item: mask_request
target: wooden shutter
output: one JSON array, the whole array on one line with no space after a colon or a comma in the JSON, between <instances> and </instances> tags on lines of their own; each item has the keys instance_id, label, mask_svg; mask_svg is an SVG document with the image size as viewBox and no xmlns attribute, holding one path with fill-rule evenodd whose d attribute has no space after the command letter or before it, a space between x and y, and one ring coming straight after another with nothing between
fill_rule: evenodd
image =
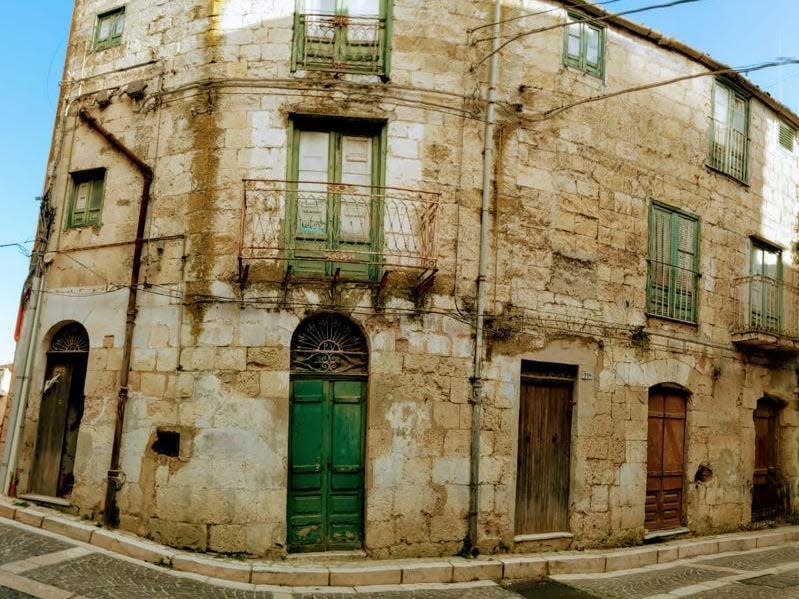
<instances>
[{"instance_id":1,"label":"wooden shutter","mask_svg":"<svg viewBox=\"0 0 799 599\"><path fill-rule=\"evenodd\" d=\"M794 141L796 137L796 129L785 123L779 123L779 142L781 146L790 151L793 151Z\"/></svg>"},{"instance_id":2,"label":"wooden shutter","mask_svg":"<svg viewBox=\"0 0 799 599\"><path fill-rule=\"evenodd\" d=\"M602 72L603 50L603 29L589 24L584 24L585 43L584 54L585 69L586 71L599 76Z\"/></svg>"},{"instance_id":3,"label":"wooden shutter","mask_svg":"<svg viewBox=\"0 0 799 599\"><path fill-rule=\"evenodd\" d=\"M91 182L87 181L74 181L74 194L71 213L69 221L71 226L81 226L86 224L86 219L87 209L90 203L91 189Z\"/></svg>"},{"instance_id":4,"label":"wooden shutter","mask_svg":"<svg viewBox=\"0 0 799 599\"><path fill-rule=\"evenodd\" d=\"M564 55L564 60L567 65L577 68L581 68L580 60L581 54L581 37L582 24L569 17L569 23L566 28L566 33Z\"/></svg>"},{"instance_id":5,"label":"wooden shutter","mask_svg":"<svg viewBox=\"0 0 799 599\"><path fill-rule=\"evenodd\" d=\"M669 212L653 205L651 214L650 231L650 249L649 311L658 315L666 315L668 310L671 269L670 265L672 241L671 224L671 217Z\"/></svg>"},{"instance_id":6,"label":"wooden shutter","mask_svg":"<svg viewBox=\"0 0 799 599\"><path fill-rule=\"evenodd\" d=\"M676 271L674 276L675 288L673 293L674 301L675 317L681 320L694 321L696 316L695 312L696 299L695 295L696 279L696 267L698 239L698 223L694 219L675 213L673 217L677 230L677 243L674 249L676 250L673 263Z\"/></svg>"},{"instance_id":7,"label":"wooden shutter","mask_svg":"<svg viewBox=\"0 0 799 599\"><path fill-rule=\"evenodd\" d=\"M86 224L99 224L101 220L102 207L103 203L104 181L104 177L99 177L87 183L90 187L90 191L89 202L87 206L86 219Z\"/></svg>"}]
</instances>

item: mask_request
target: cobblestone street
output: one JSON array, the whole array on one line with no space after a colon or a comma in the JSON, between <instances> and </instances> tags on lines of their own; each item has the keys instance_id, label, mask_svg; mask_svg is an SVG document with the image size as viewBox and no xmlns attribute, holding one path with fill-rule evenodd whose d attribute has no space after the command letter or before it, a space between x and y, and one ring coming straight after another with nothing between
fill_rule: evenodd
<instances>
[{"instance_id":1,"label":"cobblestone street","mask_svg":"<svg viewBox=\"0 0 799 599\"><path fill-rule=\"evenodd\" d=\"M536 599L628 599L694 597L698 599L737 598L799 599L799 544L794 543L770 548L699 558L611 574L563 575L541 583L521 583L506 589L492 583L472 583L457 585L412 585L364 589L281 589L233 583L212 584L202 577L178 572L112 554L102 549L5 521L0 526L0 599L134 599L154 597L189 599L215 598L226 599L343 599L350 597L366 597L378 599Z\"/></svg>"}]
</instances>

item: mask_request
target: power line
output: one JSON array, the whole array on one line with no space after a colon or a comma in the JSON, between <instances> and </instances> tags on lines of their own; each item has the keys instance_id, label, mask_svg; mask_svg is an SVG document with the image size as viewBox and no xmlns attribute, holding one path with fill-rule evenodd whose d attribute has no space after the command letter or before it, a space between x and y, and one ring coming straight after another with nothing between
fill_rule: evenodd
<instances>
[{"instance_id":1,"label":"power line","mask_svg":"<svg viewBox=\"0 0 799 599\"><path fill-rule=\"evenodd\" d=\"M662 4L652 5L605 15L600 17L596 17L581 19L579 23L595 23L612 19L625 15L639 13L662 8L669 8L684 4L699 2L703 0L674 0L674 1ZM471 67L471 71L475 70L493 55L515 41L524 37L544 32L569 26L571 23L567 21L553 25L530 30L519 33L500 44L497 49L489 53Z\"/></svg>"},{"instance_id":2,"label":"power line","mask_svg":"<svg viewBox=\"0 0 799 599\"><path fill-rule=\"evenodd\" d=\"M542 118L525 117L529 120L542 121L578 106L603 100L639 91L643 91L683 81L702 77L733 73L742 74L747 74L751 72L788 64L799 64L799 59L793 58L784 58L773 61L736 68L724 68L686 75L666 80L623 89L595 96L588 97L566 105L551 109L537 115Z\"/></svg>"},{"instance_id":3,"label":"power line","mask_svg":"<svg viewBox=\"0 0 799 599\"><path fill-rule=\"evenodd\" d=\"M533 13L525 14L498 21L497 23L490 23L478 26L467 31L471 34L476 31L487 28L492 27L496 24L504 24L525 18L538 16L562 10L560 7L550 9ZM600 6L614 3L621 0L605 0L607 1L594 3L592 2L588 2L570 7L571 8L576 8ZM491 40L491 38L480 38L472 43L478 43Z\"/></svg>"}]
</instances>

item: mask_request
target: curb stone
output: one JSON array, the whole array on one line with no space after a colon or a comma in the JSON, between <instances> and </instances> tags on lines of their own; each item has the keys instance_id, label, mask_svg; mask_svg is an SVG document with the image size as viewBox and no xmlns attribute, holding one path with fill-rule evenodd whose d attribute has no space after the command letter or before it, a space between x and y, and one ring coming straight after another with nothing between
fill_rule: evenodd
<instances>
[{"instance_id":1,"label":"curb stone","mask_svg":"<svg viewBox=\"0 0 799 599\"><path fill-rule=\"evenodd\" d=\"M308 564L292 565L281 562L254 561L245 563L176 550L123 532L104 529L48 508L16 506L11 498L0 496L0 520L11 520L101 548L126 557L173 568L182 573L204 578L217 583L288 589L312 588L329 591L339 588L402 588L409 590L418 585L476 584L503 581L540 580L547 576L615 572L696 557L763 548L799 541L799 525L748 532L740 532L664 542L659 545L609 549L487 556L472 560L457 558L382 560L365 559L336 565Z\"/></svg>"}]
</instances>

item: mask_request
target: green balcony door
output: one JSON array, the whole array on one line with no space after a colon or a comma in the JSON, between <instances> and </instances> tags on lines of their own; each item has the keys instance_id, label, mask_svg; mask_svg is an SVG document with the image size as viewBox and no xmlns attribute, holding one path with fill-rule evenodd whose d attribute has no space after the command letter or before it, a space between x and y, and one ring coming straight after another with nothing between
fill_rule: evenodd
<instances>
[{"instance_id":1,"label":"green balcony door","mask_svg":"<svg viewBox=\"0 0 799 599\"><path fill-rule=\"evenodd\" d=\"M289 527L289 551L318 551L361 548L363 539L364 459L363 455L365 382L356 380L310 379L292 381L290 424L290 454L288 511Z\"/></svg>"},{"instance_id":2,"label":"green balcony door","mask_svg":"<svg viewBox=\"0 0 799 599\"><path fill-rule=\"evenodd\" d=\"M750 265L751 282L750 287L750 317L751 323L756 329L777 332L782 329L782 258L780 250L753 241Z\"/></svg>"},{"instance_id":3,"label":"green balcony door","mask_svg":"<svg viewBox=\"0 0 799 599\"><path fill-rule=\"evenodd\" d=\"M290 179L294 181L288 208L289 225L288 240L294 273L298 275L332 275L339 271L341 275L358 278L375 277L382 220L380 191L382 182L382 138L379 129L368 125L337 124L334 128L315 122L298 122L293 124Z\"/></svg>"},{"instance_id":4,"label":"green balcony door","mask_svg":"<svg viewBox=\"0 0 799 599\"><path fill-rule=\"evenodd\" d=\"M291 363L292 374L290 402L287 519L288 549L294 552L358 549L362 547L364 536L364 451L368 354L365 337L353 322L339 314L321 313L304 320L295 332L292 340Z\"/></svg>"}]
</instances>

